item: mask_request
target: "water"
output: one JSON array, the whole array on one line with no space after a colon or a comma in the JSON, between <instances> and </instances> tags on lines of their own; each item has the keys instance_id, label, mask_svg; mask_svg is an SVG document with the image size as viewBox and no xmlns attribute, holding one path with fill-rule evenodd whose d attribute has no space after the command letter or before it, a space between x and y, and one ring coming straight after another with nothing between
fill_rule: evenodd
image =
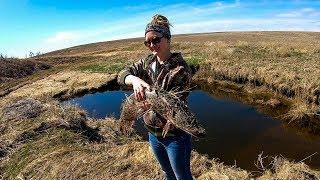
<instances>
[{"instance_id":1,"label":"water","mask_svg":"<svg viewBox=\"0 0 320 180\"><path fill-rule=\"evenodd\" d=\"M275 120L258 112L252 107L230 100L218 99L203 91L199 90L195 90L190 93L188 100L190 109L196 114L202 125L206 128L207 134L206 138L193 142L194 149L200 153L206 154L211 158L216 158L228 165L236 165L244 169L251 170L258 170L254 164L258 156L262 151L264 156L268 155L270 161L272 156L281 155L291 160L299 161L316 152L318 153L307 160L303 161L315 168L320 168L320 137L304 134L290 127L278 120ZM108 91L102 93L88 94L82 97L72 99L63 103L68 103L77 104L88 112L90 117L103 118L111 115L117 118L120 116L120 106L125 98L125 93L129 95L131 91ZM138 133L146 138L146 132L143 128L141 120L137 124Z\"/></svg>"}]
</instances>

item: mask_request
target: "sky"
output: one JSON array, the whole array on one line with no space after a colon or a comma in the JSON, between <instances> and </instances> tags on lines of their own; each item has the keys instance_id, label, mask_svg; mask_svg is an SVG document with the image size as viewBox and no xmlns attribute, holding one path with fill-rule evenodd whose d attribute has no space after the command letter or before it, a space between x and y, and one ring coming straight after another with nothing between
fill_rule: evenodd
<instances>
[{"instance_id":1,"label":"sky","mask_svg":"<svg viewBox=\"0 0 320 180\"><path fill-rule=\"evenodd\" d=\"M236 31L313 31L320 32L320 0L257 0L253 1L245 0L227 0L223 1L193 0L195 1L163 0L144 1L136 0L132 1L122 0L0 0L0 53L5 55L23 58L31 52L39 52L43 53L78 45L111 40L131 38L144 36L144 30L146 25L154 14L161 14L167 16L173 27L171 28L172 34L198 33L209 32Z\"/></svg>"}]
</instances>

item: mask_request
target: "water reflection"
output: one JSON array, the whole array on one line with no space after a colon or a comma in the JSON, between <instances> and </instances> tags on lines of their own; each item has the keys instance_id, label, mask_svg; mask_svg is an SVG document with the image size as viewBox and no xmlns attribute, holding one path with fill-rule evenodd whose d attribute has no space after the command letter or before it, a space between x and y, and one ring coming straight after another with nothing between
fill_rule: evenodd
<instances>
[{"instance_id":1,"label":"water reflection","mask_svg":"<svg viewBox=\"0 0 320 180\"><path fill-rule=\"evenodd\" d=\"M218 99L205 92L200 90L196 90L191 92L188 100L190 109L194 112L202 125L207 129L207 134L206 138L194 142L194 147L199 153L208 154L210 158L218 158L226 164L231 165L236 164L242 168L250 170L257 170L254 164L259 154L263 151L265 155L273 156L277 155L281 155L287 158L297 161L301 160L317 151L320 153L320 137L305 138L307 136L301 136L294 130L284 125L281 121L273 119L256 111L253 107L249 106L230 100ZM67 103L77 104L88 111L90 117L103 118L111 114L118 119L120 115L120 106L125 98L125 94L130 94L130 91L107 91L109 92L90 94L70 100ZM318 154L312 157L312 161L308 160L304 162L318 168L320 167L320 155ZM137 124L138 132L145 137L146 133L142 126L141 119Z\"/></svg>"}]
</instances>

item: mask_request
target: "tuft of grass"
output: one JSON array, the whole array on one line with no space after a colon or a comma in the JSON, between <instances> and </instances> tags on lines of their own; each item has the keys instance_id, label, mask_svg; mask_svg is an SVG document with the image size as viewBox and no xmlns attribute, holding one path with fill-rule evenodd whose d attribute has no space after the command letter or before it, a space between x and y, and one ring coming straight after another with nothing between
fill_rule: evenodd
<instances>
[{"instance_id":1,"label":"tuft of grass","mask_svg":"<svg viewBox=\"0 0 320 180\"><path fill-rule=\"evenodd\" d=\"M278 57L285 57L283 58L290 57L296 57L300 58L304 55L306 54L304 53L300 50L292 47L281 47L276 53Z\"/></svg>"},{"instance_id":2,"label":"tuft of grass","mask_svg":"<svg viewBox=\"0 0 320 180\"><path fill-rule=\"evenodd\" d=\"M197 54L199 55L192 55L194 56L184 58L186 62L190 65L196 66L201 64L208 58L204 55Z\"/></svg>"},{"instance_id":3,"label":"tuft of grass","mask_svg":"<svg viewBox=\"0 0 320 180\"><path fill-rule=\"evenodd\" d=\"M81 138L78 134L62 129L56 129L42 135L35 140L31 140L24 144L22 148L14 152L8 161L3 168L5 173L5 178L13 178L18 176L26 170L31 165L37 162L38 157L44 157L62 149L71 148L75 151L78 151L79 149L85 150L85 148L80 148L81 144L77 141L81 140ZM37 173L34 172L29 174L32 175Z\"/></svg>"},{"instance_id":4,"label":"tuft of grass","mask_svg":"<svg viewBox=\"0 0 320 180\"><path fill-rule=\"evenodd\" d=\"M306 100L299 98L294 98L292 101L291 107L290 109L284 116L285 119L290 119L290 123L292 121L300 120L306 117L306 115L311 114L316 111L311 105L304 101Z\"/></svg>"},{"instance_id":5,"label":"tuft of grass","mask_svg":"<svg viewBox=\"0 0 320 180\"><path fill-rule=\"evenodd\" d=\"M89 65L81 66L78 68L82 71L97 72L105 72L106 70L105 71L105 66L97 64L91 64Z\"/></svg>"},{"instance_id":6,"label":"tuft of grass","mask_svg":"<svg viewBox=\"0 0 320 180\"><path fill-rule=\"evenodd\" d=\"M127 66L125 62L123 61L118 61L120 62L116 62L108 64L91 64L80 66L79 69L81 71L89 72L94 73L115 73L119 72L125 68Z\"/></svg>"},{"instance_id":7,"label":"tuft of grass","mask_svg":"<svg viewBox=\"0 0 320 180\"><path fill-rule=\"evenodd\" d=\"M17 152L13 155L8 164L4 169L6 173L12 177L16 177L21 171L21 170L27 166L29 159L32 153L31 148L32 147L31 143L26 143L24 147L20 149L21 150Z\"/></svg>"},{"instance_id":8,"label":"tuft of grass","mask_svg":"<svg viewBox=\"0 0 320 180\"><path fill-rule=\"evenodd\" d=\"M263 158L259 155L257 162L257 166L259 170L260 170L262 175L256 178L256 179L260 180L269 179L319 179L320 175L319 171L312 170L304 163L302 161L298 162L292 162L282 157L272 157L272 161L268 166L264 167L265 162L264 164L263 159L267 158L263 156Z\"/></svg>"},{"instance_id":9,"label":"tuft of grass","mask_svg":"<svg viewBox=\"0 0 320 180\"><path fill-rule=\"evenodd\" d=\"M134 51L136 49L132 46L128 46L130 47L126 47L121 50L125 51Z\"/></svg>"},{"instance_id":10,"label":"tuft of grass","mask_svg":"<svg viewBox=\"0 0 320 180\"><path fill-rule=\"evenodd\" d=\"M8 59L6 60L0 60L0 83L6 82L32 75L33 74L37 72L37 71L50 69L52 66L47 63L31 60L30 60Z\"/></svg>"}]
</instances>

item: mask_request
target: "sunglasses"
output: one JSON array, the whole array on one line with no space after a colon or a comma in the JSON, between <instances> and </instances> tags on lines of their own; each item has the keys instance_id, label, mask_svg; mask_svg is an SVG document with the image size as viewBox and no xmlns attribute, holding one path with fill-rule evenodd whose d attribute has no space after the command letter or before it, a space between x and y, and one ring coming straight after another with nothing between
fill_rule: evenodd
<instances>
[{"instance_id":1,"label":"sunglasses","mask_svg":"<svg viewBox=\"0 0 320 180\"><path fill-rule=\"evenodd\" d=\"M159 37L157 36L152 39L147 41L144 41L144 45L148 47L152 46L151 45L151 42L154 46L155 45L161 42L161 40L164 36Z\"/></svg>"}]
</instances>

